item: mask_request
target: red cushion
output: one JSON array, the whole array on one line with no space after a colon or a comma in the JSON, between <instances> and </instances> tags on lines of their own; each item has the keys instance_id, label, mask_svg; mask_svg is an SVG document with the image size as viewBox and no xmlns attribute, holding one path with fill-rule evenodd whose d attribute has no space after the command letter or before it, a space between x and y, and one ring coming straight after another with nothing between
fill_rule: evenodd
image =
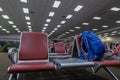
<instances>
[{"instance_id":1,"label":"red cushion","mask_svg":"<svg viewBox=\"0 0 120 80\"><path fill-rule=\"evenodd\" d=\"M64 43L60 42L56 43L55 44L55 53L65 53L65 47Z\"/></svg>"},{"instance_id":2,"label":"red cushion","mask_svg":"<svg viewBox=\"0 0 120 80\"><path fill-rule=\"evenodd\" d=\"M101 61L95 61L99 64L101 64L99 65L103 67L110 66L120 66L120 61L118 60L105 60Z\"/></svg>"},{"instance_id":3,"label":"red cushion","mask_svg":"<svg viewBox=\"0 0 120 80\"><path fill-rule=\"evenodd\" d=\"M51 63L47 62L30 62L28 63L22 63L12 64L9 68L8 72L11 73L15 73L26 72L30 72L41 71L54 70L55 70L55 65Z\"/></svg>"}]
</instances>

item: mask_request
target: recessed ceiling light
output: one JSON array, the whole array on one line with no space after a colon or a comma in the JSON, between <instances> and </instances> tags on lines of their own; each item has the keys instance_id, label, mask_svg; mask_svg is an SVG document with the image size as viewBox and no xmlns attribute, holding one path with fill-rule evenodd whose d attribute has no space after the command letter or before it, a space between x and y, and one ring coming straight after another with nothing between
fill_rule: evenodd
<instances>
[{"instance_id":1,"label":"recessed ceiling light","mask_svg":"<svg viewBox=\"0 0 120 80\"><path fill-rule=\"evenodd\" d=\"M29 9L27 8L23 8L23 12L25 13L29 13Z\"/></svg>"},{"instance_id":2,"label":"recessed ceiling light","mask_svg":"<svg viewBox=\"0 0 120 80\"><path fill-rule=\"evenodd\" d=\"M74 28L78 29L82 28L77 26Z\"/></svg>"},{"instance_id":3,"label":"recessed ceiling light","mask_svg":"<svg viewBox=\"0 0 120 80\"><path fill-rule=\"evenodd\" d=\"M99 29L92 29L93 31L97 31Z\"/></svg>"},{"instance_id":4,"label":"recessed ceiling light","mask_svg":"<svg viewBox=\"0 0 120 80\"><path fill-rule=\"evenodd\" d=\"M42 30L43 33L45 30Z\"/></svg>"},{"instance_id":5,"label":"recessed ceiling light","mask_svg":"<svg viewBox=\"0 0 120 80\"><path fill-rule=\"evenodd\" d=\"M6 31L6 33L10 33L10 31Z\"/></svg>"},{"instance_id":6,"label":"recessed ceiling light","mask_svg":"<svg viewBox=\"0 0 120 80\"><path fill-rule=\"evenodd\" d=\"M93 19L100 20L102 18L100 17L96 17L98 16L94 17L93 18Z\"/></svg>"},{"instance_id":7,"label":"recessed ceiling light","mask_svg":"<svg viewBox=\"0 0 120 80\"><path fill-rule=\"evenodd\" d=\"M54 30L58 30L58 28L54 28Z\"/></svg>"},{"instance_id":8,"label":"recessed ceiling light","mask_svg":"<svg viewBox=\"0 0 120 80\"><path fill-rule=\"evenodd\" d=\"M18 28L14 29L18 31L19 29Z\"/></svg>"},{"instance_id":9,"label":"recessed ceiling light","mask_svg":"<svg viewBox=\"0 0 120 80\"><path fill-rule=\"evenodd\" d=\"M1 26L0 26L1 29L3 27Z\"/></svg>"},{"instance_id":10,"label":"recessed ceiling light","mask_svg":"<svg viewBox=\"0 0 120 80\"><path fill-rule=\"evenodd\" d=\"M9 24L15 24L11 21L8 21Z\"/></svg>"},{"instance_id":11,"label":"recessed ceiling light","mask_svg":"<svg viewBox=\"0 0 120 80\"><path fill-rule=\"evenodd\" d=\"M55 1L53 5L54 8L58 8L61 2L62 1Z\"/></svg>"},{"instance_id":12,"label":"recessed ceiling light","mask_svg":"<svg viewBox=\"0 0 120 80\"><path fill-rule=\"evenodd\" d=\"M43 29L48 29L45 27L43 27Z\"/></svg>"},{"instance_id":13,"label":"recessed ceiling light","mask_svg":"<svg viewBox=\"0 0 120 80\"><path fill-rule=\"evenodd\" d=\"M62 26L61 25L57 25L58 28Z\"/></svg>"},{"instance_id":14,"label":"recessed ceiling light","mask_svg":"<svg viewBox=\"0 0 120 80\"><path fill-rule=\"evenodd\" d=\"M66 32L64 33L69 34L71 32Z\"/></svg>"},{"instance_id":15,"label":"recessed ceiling light","mask_svg":"<svg viewBox=\"0 0 120 80\"><path fill-rule=\"evenodd\" d=\"M44 26L48 26L48 24L44 24Z\"/></svg>"},{"instance_id":16,"label":"recessed ceiling light","mask_svg":"<svg viewBox=\"0 0 120 80\"><path fill-rule=\"evenodd\" d=\"M107 28L108 26L107 25L103 25L102 27Z\"/></svg>"},{"instance_id":17,"label":"recessed ceiling light","mask_svg":"<svg viewBox=\"0 0 120 80\"><path fill-rule=\"evenodd\" d=\"M112 33L117 33L117 31L113 31Z\"/></svg>"},{"instance_id":18,"label":"recessed ceiling light","mask_svg":"<svg viewBox=\"0 0 120 80\"><path fill-rule=\"evenodd\" d=\"M30 20L30 17L29 16L25 16L26 21L27 20Z\"/></svg>"},{"instance_id":19,"label":"recessed ceiling light","mask_svg":"<svg viewBox=\"0 0 120 80\"><path fill-rule=\"evenodd\" d=\"M0 6L0 11L4 11L3 10Z\"/></svg>"},{"instance_id":20,"label":"recessed ceiling light","mask_svg":"<svg viewBox=\"0 0 120 80\"><path fill-rule=\"evenodd\" d=\"M116 7L114 7L109 10L115 11L119 11L120 9L120 8Z\"/></svg>"},{"instance_id":21,"label":"recessed ceiling light","mask_svg":"<svg viewBox=\"0 0 120 80\"><path fill-rule=\"evenodd\" d=\"M62 24L66 23L66 21L61 21L61 25Z\"/></svg>"},{"instance_id":22,"label":"recessed ceiling light","mask_svg":"<svg viewBox=\"0 0 120 80\"><path fill-rule=\"evenodd\" d=\"M74 32L75 31L71 29L71 30L68 31Z\"/></svg>"},{"instance_id":23,"label":"recessed ceiling light","mask_svg":"<svg viewBox=\"0 0 120 80\"><path fill-rule=\"evenodd\" d=\"M31 25L31 22L27 22L28 25Z\"/></svg>"},{"instance_id":24,"label":"recessed ceiling light","mask_svg":"<svg viewBox=\"0 0 120 80\"><path fill-rule=\"evenodd\" d=\"M13 29L14 28L18 27L16 25L12 25Z\"/></svg>"},{"instance_id":25,"label":"recessed ceiling light","mask_svg":"<svg viewBox=\"0 0 120 80\"><path fill-rule=\"evenodd\" d=\"M28 26L28 28L33 28L30 26Z\"/></svg>"},{"instance_id":26,"label":"recessed ceiling light","mask_svg":"<svg viewBox=\"0 0 120 80\"><path fill-rule=\"evenodd\" d=\"M11 19L6 15L2 15L3 18L6 19Z\"/></svg>"},{"instance_id":27,"label":"recessed ceiling light","mask_svg":"<svg viewBox=\"0 0 120 80\"><path fill-rule=\"evenodd\" d=\"M46 19L46 22L51 22L51 19Z\"/></svg>"},{"instance_id":28,"label":"recessed ceiling light","mask_svg":"<svg viewBox=\"0 0 120 80\"><path fill-rule=\"evenodd\" d=\"M4 31L8 31L6 29L2 29Z\"/></svg>"},{"instance_id":29,"label":"recessed ceiling light","mask_svg":"<svg viewBox=\"0 0 120 80\"><path fill-rule=\"evenodd\" d=\"M54 16L55 12L50 12L49 15L50 17Z\"/></svg>"},{"instance_id":30,"label":"recessed ceiling light","mask_svg":"<svg viewBox=\"0 0 120 80\"><path fill-rule=\"evenodd\" d=\"M82 25L89 25L89 23L82 23Z\"/></svg>"},{"instance_id":31,"label":"recessed ceiling light","mask_svg":"<svg viewBox=\"0 0 120 80\"><path fill-rule=\"evenodd\" d=\"M22 31L17 31L19 33Z\"/></svg>"},{"instance_id":32,"label":"recessed ceiling light","mask_svg":"<svg viewBox=\"0 0 120 80\"><path fill-rule=\"evenodd\" d=\"M65 18L67 19L70 19L73 15L69 15Z\"/></svg>"},{"instance_id":33,"label":"recessed ceiling light","mask_svg":"<svg viewBox=\"0 0 120 80\"><path fill-rule=\"evenodd\" d=\"M20 0L20 2L28 3L27 2L27 0Z\"/></svg>"},{"instance_id":34,"label":"recessed ceiling light","mask_svg":"<svg viewBox=\"0 0 120 80\"><path fill-rule=\"evenodd\" d=\"M116 21L116 23L120 23L120 21Z\"/></svg>"},{"instance_id":35,"label":"recessed ceiling light","mask_svg":"<svg viewBox=\"0 0 120 80\"><path fill-rule=\"evenodd\" d=\"M79 5L73 10L77 12L78 11L84 7L80 5Z\"/></svg>"},{"instance_id":36,"label":"recessed ceiling light","mask_svg":"<svg viewBox=\"0 0 120 80\"><path fill-rule=\"evenodd\" d=\"M52 33L56 32L54 31L53 29Z\"/></svg>"}]
</instances>

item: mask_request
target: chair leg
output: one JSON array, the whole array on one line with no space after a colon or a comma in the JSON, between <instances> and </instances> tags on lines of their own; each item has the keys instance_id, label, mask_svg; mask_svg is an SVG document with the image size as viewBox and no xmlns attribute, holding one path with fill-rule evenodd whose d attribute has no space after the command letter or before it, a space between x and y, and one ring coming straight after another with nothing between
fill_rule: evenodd
<instances>
[{"instance_id":1,"label":"chair leg","mask_svg":"<svg viewBox=\"0 0 120 80\"><path fill-rule=\"evenodd\" d=\"M116 80L120 80L115 76L117 75L113 74L113 72L107 67L103 67L105 71L106 71Z\"/></svg>"},{"instance_id":2,"label":"chair leg","mask_svg":"<svg viewBox=\"0 0 120 80\"><path fill-rule=\"evenodd\" d=\"M95 71L94 67L91 67L92 72L94 75Z\"/></svg>"},{"instance_id":3,"label":"chair leg","mask_svg":"<svg viewBox=\"0 0 120 80\"><path fill-rule=\"evenodd\" d=\"M98 66L94 72L94 73L98 72L98 71L101 67L102 66Z\"/></svg>"},{"instance_id":4,"label":"chair leg","mask_svg":"<svg viewBox=\"0 0 120 80\"><path fill-rule=\"evenodd\" d=\"M19 80L19 74L15 73L11 74L10 73L9 80Z\"/></svg>"}]
</instances>

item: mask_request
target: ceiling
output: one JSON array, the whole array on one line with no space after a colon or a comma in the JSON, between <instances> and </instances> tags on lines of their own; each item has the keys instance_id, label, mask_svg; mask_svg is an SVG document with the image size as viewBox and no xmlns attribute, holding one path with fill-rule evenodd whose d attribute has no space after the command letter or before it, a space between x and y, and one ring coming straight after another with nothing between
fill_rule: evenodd
<instances>
[{"instance_id":1,"label":"ceiling","mask_svg":"<svg viewBox=\"0 0 120 80\"><path fill-rule=\"evenodd\" d=\"M98 34L105 34L109 36L119 36L120 34L120 8L120 0L55 0L57 1L61 1L61 2L58 8L54 8L52 4L56 1L54 0L27 0L27 3L23 2L22 2L19 0L0 0L0 8L2 8L2 11L0 11L0 35L4 35L13 34L11 35L17 34L21 34L19 33L24 31L41 32L45 32L49 34L49 38L53 39L54 38L71 38L69 37L76 35L74 34L79 34L86 30L91 30ZM84 6L78 12L73 10L79 5L80 5ZM23 12L23 8L27 8L29 9L29 13L25 13ZM118 8L118 11L114 11L110 10L114 7ZM50 11L51 12L55 12L54 16L49 16ZM7 15L9 18L10 19L5 19L4 20L3 15ZM93 17L100 17L101 19L99 20L93 19ZM69 14L73 16L69 19L66 18ZM27 16L31 19L26 20L24 16ZM50 22L46 22L46 19L51 19L51 21ZM61 21L66 21L65 23L61 24ZM108 26L107 28L102 27L103 25ZM74 28L77 26L81 28L78 29ZM12 21L14 23L8 23L8 21ZM88 23L88 25L84 25L83 23ZM58 29L58 25L62 25L59 27ZM30 24L28 23L27 25L27 22L30 22ZM47 25L45 27L45 24L49 24ZM93 29L97 29L98 30L93 30ZM118 21L118 23L115 22Z\"/></svg>"}]
</instances>

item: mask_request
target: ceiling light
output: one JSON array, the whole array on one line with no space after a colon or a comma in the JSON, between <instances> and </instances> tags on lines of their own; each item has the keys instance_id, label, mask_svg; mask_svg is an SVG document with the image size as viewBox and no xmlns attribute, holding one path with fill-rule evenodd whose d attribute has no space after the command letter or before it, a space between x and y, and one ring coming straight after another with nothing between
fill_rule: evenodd
<instances>
[{"instance_id":1,"label":"ceiling light","mask_svg":"<svg viewBox=\"0 0 120 80\"><path fill-rule=\"evenodd\" d=\"M61 35L65 35L67 34L63 34Z\"/></svg>"},{"instance_id":2,"label":"ceiling light","mask_svg":"<svg viewBox=\"0 0 120 80\"><path fill-rule=\"evenodd\" d=\"M30 26L28 26L28 28L33 28Z\"/></svg>"},{"instance_id":3,"label":"ceiling light","mask_svg":"<svg viewBox=\"0 0 120 80\"><path fill-rule=\"evenodd\" d=\"M107 25L103 25L102 27L107 28L108 26Z\"/></svg>"},{"instance_id":4,"label":"ceiling light","mask_svg":"<svg viewBox=\"0 0 120 80\"><path fill-rule=\"evenodd\" d=\"M25 13L29 13L29 9L27 8L23 8L23 12Z\"/></svg>"},{"instance_id":5,"label":"ceiling light","mask_svg":"<svg viewBox=\"0 0 120 80\"><path fill-rule=\"evenodd\" d=\"M120 8L116 7L114 7L109 10L115 11L119 11L120 9Z\"/></svg>"},{"instance_id":6,"label":"ceiling light","mask_svg":"<svg viewBox=\"0 0 120 80\"><path fill-rule=\"evenodd\" d=\"M3 10L0 6L0 11L4 11Z\"/></svg>"},{"instance_id":7,"label":"ceiling light","mask_svg":"<svg viewBox=\"0 0 120 80\"><path fill-rule=\"evenodd\" d=\"M56 32L54 31L53 29L52 33Z\"/></svg>"},{"instance_id":8,"label":"ceiling light","mask_svg":"<svg viewBox=\"0 0 120 80\"><path fill-rule=\"evenodd\" d=\"M120 21L116 21L116 23L120 23Z\"/></svg>"},{"instance_id":9,"label":"ceiling light","mask_svg":"<svg viewBox=\"0 0 120 80\"><path fill-rule=\"evenodd\" d=\"M77 12L78 11L84 7L80 5L79 5L73 10Z\"/></svg>"},{"instance_id":10,"label":"ceiling light","mask_svg":"<svg viewBox=\"0 0 120 80\"><path fill-rule=\"evenodd\" d=\"M32 31L32 29L29 29L29 31Z\"/></svg>"},{"instance_id":11,"label":"ceiling light","mask_svg":"<svg viewBox=\"0 0 120 80\"><path fill-rule=\"evenodd\" d=\"M2 29L4 31L8 31L6 29Z\"/></svg>"},{"instance_id":12,"label":"ceiling light","mask_svg":"<svg viewBox=\"0 0 120 80\"><path fill-rule=\"evenodd\" d=\"M54 8L58 8L61 2L62 1L55 1L53 5Z\"/></svg>"},{"instance_id":13,"label":"ceiling light","mask_svg":"<svg viewBox=\"0 0 120 80\"><path fill-rule=\"evenodd\" d=\"M69 34L71 32L66 32L64 33Z\"/></svg>"},{"instance_id":14,"label":"ceiling light","mask_svg":"<svg viewBox=\"0 0 120 80\"><path fill-rule=\"evenodd\" d=\"M57 25L58 28L62 26L61 25Z\"/></svg>"},{"instance_id":15,"label":"ceiling light","mask_svg":"<svg viewBox=\"0 0 120 80\"><path fill-rule=\"evenodd\" d=\"M10 33L10 31L6 31L6 33Z\"/></svg>"},{"instance_id":16,"label":"ceiling light","mask_svg":"<svg viewBox=\"0 0 120 80\"><path fill-rule=\"evenodd\" d=\"M29 16L25 16L26 21L27 20L30 20L30 17Z\"/></svg>"},{"instance_id":17,"label":"ceiling light","mask_svg":"<svg viewBox=\"0 0 120 80\"><path fill-rule=\"evenodd\" d=\"M46 19L46 22L51 22L51 19Z\"/></svg>"},{"instance_id":18,"label":"ceiling light","mask_svg":"<svg viewBox=\"0 0 120 80\"><path fill-rule=\"evenodd\" d=\"M51 12L50 11L49 16L53 17L51 16L54 16L55 12Z\"/></svg>"},{"instance_id":19,"label":"ceiling light","mask_svg":"<svg viewBox=\"0 0 120 80\"><path fill-rule=\"evenodd\" d=\"M68 31L74 32L74 30L70 30Z\"/></svg>"},{"instance_id":20,"label":"ceiling light","mask_svg":"<svg viewBox=\"0 0 120 80\"><path fill-rule=\"evenodd\" d=\"M65 18L67 19L70 19L73 15L69 15Z\"/></svg>"},{"instance_id":21,"label":"ceiling light","mask_svg":"<svg viewBox=\"0 0 120 80\"><path fill-rule=\"evenodd\" d=\"M109 34L112 35L116 35L114 34Z\"/></svg>"},{"instance_id":22,"label":"ceiling light","mask_svg":"<svg viewBox=\"0 0 120 80\"><path fill-rule=\"evenodd\" d=\"M6 15L2 15L2 16L4 19L8 19L10 18Z\"/></svg>"},{"instance_id":23,"label":"ceiling light","mask_svg":"<svg viewBox=\"0 0 120 80\"><path fill-rule=\"evenodd\" d=\"M77 26L74 28L78 29L82 28Z\"/></svg>"},{"instance_id":24,"label":"ceiling light","mask_svg":"<svg viewBox=\"0 0 120 80\"><path fill-rule=\"evenodd\" d=\"M42 30L43 33L45 30Z\"/></svg>"},{"instance_id":25,"label":"ceiling light","mask_svg":"<svg viewBox=\"0 0 120 80\"><path fill-rule=\"evenodd\" d=\"M48 24L44 24L44 26L48 26Z\"/></svg>"},{"instance_id":26,"label":"ceiling light","mask_svg":"<svg viewBox=\"0 0 120 80\"><path fill-rule=\"evenodd\" d=\"M22 31L17 31L19 33Z\"/></svg>"},{"instance_id":27,"label":"ceiling light","mask_svg":"<svg viewBox=\"0 0 120 80\"><path fill-rule=\"evenodd\" d=\"M100 20L102 18L100 17L93 17L93 19Z\"/></svg>"},{"instance_id":28,"label":"ceiling light","mask_svg":"<svg viewBox=\"0 0 120 80\"><path fill-rule=\"evenodd\" d=\"M84 25L89 25L89 23L81 23Z\"/></svg>"},{"instance_id":29,"label":"ceiling light","mask_svg":"<svg viewBox=\"0 0 120 80\"><path fill-rule=\"evenodd\" d=\"M108 34L110 33L103 33L107 35Z\"/></svg>"},{"instance_id":30,"label":"ceiling light","mask_svg":"<svg viewBox=\"0 0 120 80\"><path fill-rule=\"evenodd\" d=\"M99 29L92 29L93 31L97 31Z\"/></svg>"},{"instance_id":31,"label":"ceiling light","mask_svg":"<svg viewBox=\"0 0 120 80\"><path fill-rule=\"evenodd\" d=\"M58 28L54 28L54 30L58 30Z\"/></svg>"},{"instance_id":32,"label":"ceiling light","mask_svg":"<svg viewBox=\"0 0 120 80\"><path fill-rule=\"evenodd\" d=\"M8 21L9 24L15 24L11 21Z\"/></svg>"},{"instance_id":33,"label":"ceiling light","mask_svg":"<svg viewBox=\"0 0 120 80\"><path fill-rule=\"evenodd\" d=\"M19 29L18 28L14 29L18 31Z\"/></svg>"},{"instance_id":34,"label":"ceiling light","mask_svg":"<svg viewBox=\"0 0 120 80\"><path fill-rule=\"evenodd\" d=\"M27 2L27 0L20 0L20 2L28 3Z\"/></svg>"},{"instance_id":35,"label":"ceiling light","mask_svg":"<svg viewBox=\"0 0 120 80\"><path fill-rule=\"evenodd\" d=\"M45 27L43 27L43 29L48 29Z\"/></svg>"},{"instance_id":36,"label":"ceiling light","mask_svg":"<svg viewBox=\"0 0 120 80\"><path fill-rule=\"evenodd\" d=\"M63 24L67 21L61 21L61 24Z\"/></svg>"},{"instance_id":37,"label":"ceiling light","mask_svg":"<svg viewBox=\"0 0 120 80\"><path fill-rule=\"evenodd\" d=\"M0 26L1 29L3 27L1 26Z\"/></svg>"},{"instance_id":38,"label":"ceiling light","mask_svg":"<svg viewBox=\"0 0 120 80\"><path fill-rule=\"evenodd\" d=\"M18 26L14 25L11 27L15 28Z\"/></svg>"},{"instance_id":39,"label":"ceiling light","mask_svg":"<svg viewBox=\"0 0 120 80\"><path fill-rule=\"evenodd\" d=\"M31 22L27 22L28 25L31 25Z\"/></svg>"},{"instance_id":40,"label":"ceiling light","mask_svg":"<svg viewBox=\"0 0 120 80\"><path fill-rule=\"evenodd\" d=\"M112 33L117 33L117 31L113 31Z\"/></svg>"}]
</instances>

